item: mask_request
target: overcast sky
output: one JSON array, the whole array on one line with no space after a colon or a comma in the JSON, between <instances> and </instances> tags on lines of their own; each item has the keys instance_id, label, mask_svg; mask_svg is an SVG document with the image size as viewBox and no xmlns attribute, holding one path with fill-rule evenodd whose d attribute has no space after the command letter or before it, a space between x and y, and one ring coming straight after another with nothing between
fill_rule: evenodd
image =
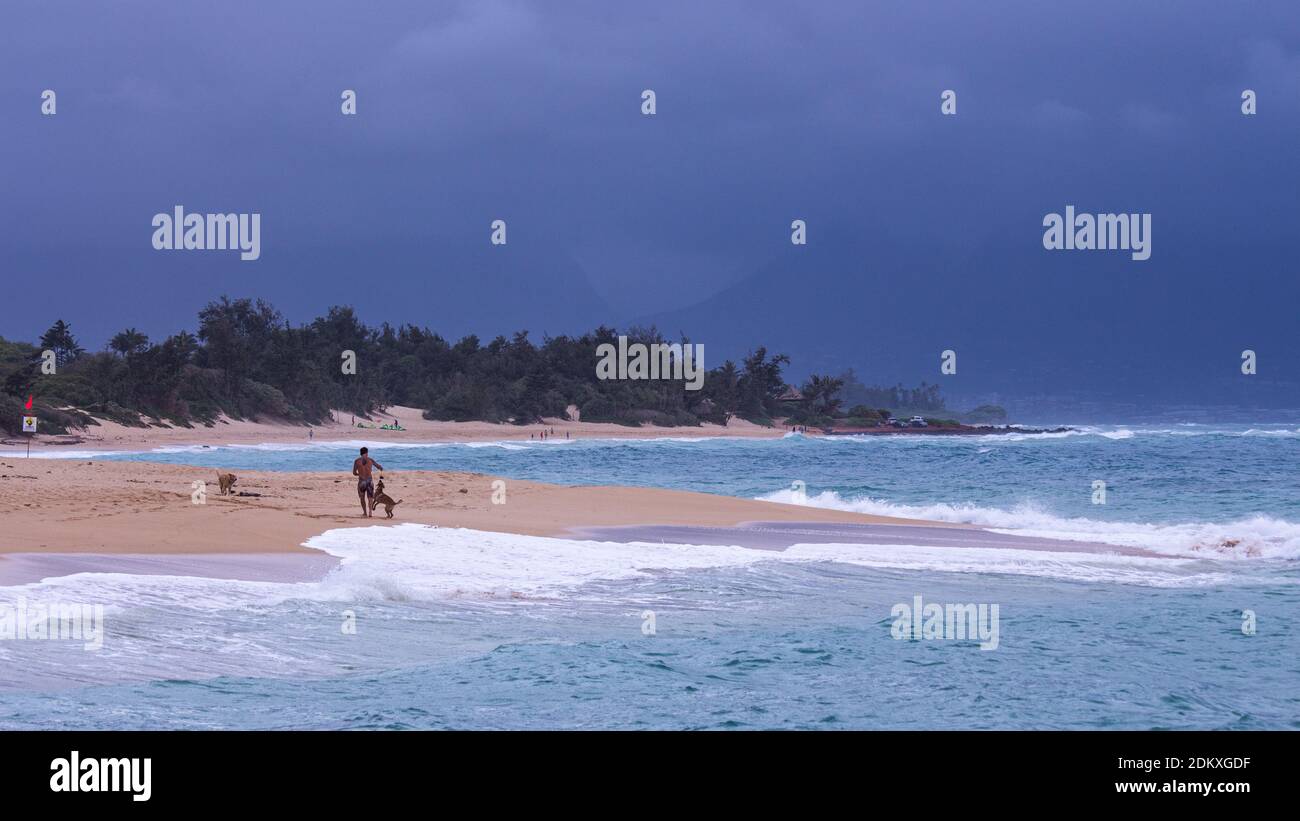
<instances>
[{"instance_id":1,"label":"overcast sky","mask_svg":"<svg viewBox=\"0 0 1300 821\"><path fill-rule=\"evenodd\" d=\"M1225 273L1218 264L1170 271L1169 259L1248 260L1277 280L1277 298L1296 296L1294 246L1300 185L1300 8L1296 3L1134 2L535 2L51 2L0 5L0 259L5 277L0 336L32 340L58 316L69 320L94 348L128 324L156 336L193 326L196 310L215 295L264 296L299 322L335 303L354 304L367 321L417 322L448 333L559 332L685 310L767 269L789 251L789 221L803 217L823 268L819 290L856 286L880 248L903 274L941 292L950 276L970 278L972 257L989 263L979 273L997 288L1000 262L1041 252L1042 215L1065 208L1153 213L1154 260L1128 266L1120 276L1168 277L1168 288L1193 294L1223 289ZM154 251L150 219L178 204L192 211L262 213L262 258L242 263L236 254ZM508 246L489 246L489 224L500 217L508 223ZM358 92L358 116L340 114L341 90ZM939 114L940 92L957 90L957 116ZM1257 91L1259 115L1241 115L1240 93ZM43 89L57 91L57 115L39 113ZM656 116L641 115L641 91L657 92ZM1008 293L1011 317L1034 296ZM815 335L818 319L797 315L789 320Z\"/></svg>"}]
</instances>

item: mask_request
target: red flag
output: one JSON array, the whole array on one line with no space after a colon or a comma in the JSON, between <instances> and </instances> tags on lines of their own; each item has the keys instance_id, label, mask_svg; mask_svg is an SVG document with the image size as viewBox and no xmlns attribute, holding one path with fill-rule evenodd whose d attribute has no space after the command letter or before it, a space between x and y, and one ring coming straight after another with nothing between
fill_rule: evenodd
<instances>
[{"instance_id":1,"label":"red flag","mask_svg":"<svg viewBox=\"0 0 1300 821\"><path fill-rule=\"evenodd\" d=\"M30 394L25 406L25 410L31 410L34 396Z\"/></svg>"}]
</instances>

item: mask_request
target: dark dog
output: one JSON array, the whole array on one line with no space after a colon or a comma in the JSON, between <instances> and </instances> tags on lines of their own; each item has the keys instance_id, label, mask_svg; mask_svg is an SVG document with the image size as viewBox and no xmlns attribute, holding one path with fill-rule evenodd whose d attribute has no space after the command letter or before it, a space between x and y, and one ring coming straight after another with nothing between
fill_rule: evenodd
<instances>
[{"instance_id":1,"label":"dark dog","mask_svg":"<svg viewBox=\"0 0 1300 821\"><path fill-rule=\"evenodd\" d=\"M371 502L371 512L373 513L377 506L384 505L387 518L393 518L393 508L397 505L401 503L400 499L395 501L384 492L384 483L382 477L377 482L376 492Z\"/></svg>"}]
</instances>

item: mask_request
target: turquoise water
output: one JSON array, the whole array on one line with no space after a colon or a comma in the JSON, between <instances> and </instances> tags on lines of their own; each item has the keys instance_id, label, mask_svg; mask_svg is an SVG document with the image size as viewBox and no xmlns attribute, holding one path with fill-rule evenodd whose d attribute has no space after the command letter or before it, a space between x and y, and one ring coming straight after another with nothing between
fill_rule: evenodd
<instances>
[{"instance_id":1,"label":"turquoise water","mask_svg":"<svg viewBox=\"0 0 1300 821\"><path fill-rule=\"evenodd\" d=\"M1148 547L1169 559L988 550L823 545L782 555L715 546L614 545L418 527L332 531L315 544L341 558L342 566L322 582L295 585L92 573L0 590L0 603L45 598L106 603L105 648L97 653L55 642L0 642L0 727L469 728L1300 728L1300 496L1294 469L1300 425L1205 426L1089 428L1069 436L1026 437L537 442L399 447L370 443L398 490L404 469L453 469L572 484L642 484L867 511L973 522L1008 532ZM241 469L348 471L356 444L179 450L114 456ZM997 605L997 647L966 638L895 639L892 609L919 596L929 603ZM1097 480L1106 482L1106 504L1092 504ZM1255 614L1254 635L1243 633L1243 611Z\"/></svg>"}]
</instances>

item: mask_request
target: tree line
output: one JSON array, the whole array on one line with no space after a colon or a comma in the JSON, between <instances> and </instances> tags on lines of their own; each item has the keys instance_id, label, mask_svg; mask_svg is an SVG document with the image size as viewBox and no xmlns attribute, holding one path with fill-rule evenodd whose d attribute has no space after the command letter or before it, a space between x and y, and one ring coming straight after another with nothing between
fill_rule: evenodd
<instances>
[{"instance_id":1,"label":"tree line","mask_svg":"<svg viewBox=\"0 0 1300 821\"><path fill-rule=\"evenodd\" d=\"M839 415L844 378L813 376L805 384L805 401L789 402L783 372L790 359L760 346L737 362L729 360L707 371L701 390L687 390L683 380L604 380L596 378L597 347L617 343L619 331L603 326L578 336L549 336L536 345L525 331L484 341L472 334L453 342L423 326L364 325L350 307L337 306L305 325L292 326L277 309L262 300L220 298L199 311L197 328L154 341L133 327L115 334L104 351L86 352L66 322L58 319L36 344L0 340L0 429L18 432L26 398L33 395L43 432L63 432L93 424L96 417L139 426L212 424L221 416L239 419L269 418L314 425L330 418L332 408L365 417L391 405L418 407L427 419L525 424L577 410L583 421L670 425L726 424L734 416L764 425L793 414L812 419ZM669 341L653 327L625 330L629 343L663 344ZM345 373L343 352L355 354L355 373Z\"/></svg>"}]
</instances>

